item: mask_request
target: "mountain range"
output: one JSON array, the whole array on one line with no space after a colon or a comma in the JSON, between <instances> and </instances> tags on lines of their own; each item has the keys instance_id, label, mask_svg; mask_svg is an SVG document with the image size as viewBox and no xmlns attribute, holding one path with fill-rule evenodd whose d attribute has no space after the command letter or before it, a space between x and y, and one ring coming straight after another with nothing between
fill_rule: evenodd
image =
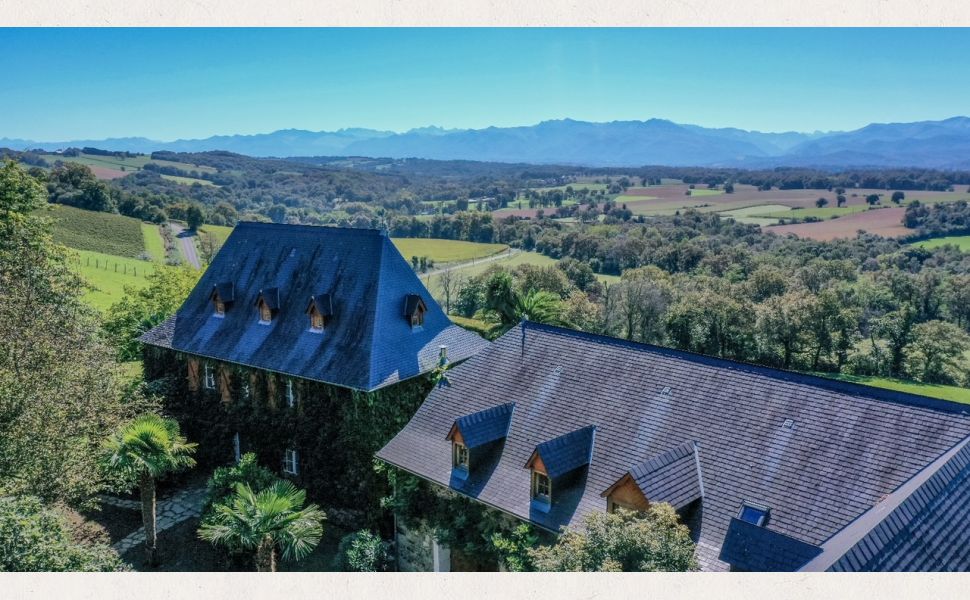
<instances>
[{"instance_id":1,"label":"mountain range","mask_svg":"<svg viewBox=\"0 0 970 600\"><path fill-rule=\"evenodd\" d=\"M354 156L597 166L633 166L648 165L768 168L778 166L835 168L852 167L915 167L949 169L970 169L970 117L955 117L939 121L873 124L852 131L803 133L799 132L769 133L732 128L709 128L657 119L595 123L566 119L545 121L529 126L468 129L417 128L403 133L360 128L318 132L290 129L255 135L223 135L200 139L183 139L165 142L136 137L53 142L0 138L0 146L15 149L85 147L145 153L160 150L183 152L222 150L253 156L273 157Z\"/></svg>"}]
</instances>

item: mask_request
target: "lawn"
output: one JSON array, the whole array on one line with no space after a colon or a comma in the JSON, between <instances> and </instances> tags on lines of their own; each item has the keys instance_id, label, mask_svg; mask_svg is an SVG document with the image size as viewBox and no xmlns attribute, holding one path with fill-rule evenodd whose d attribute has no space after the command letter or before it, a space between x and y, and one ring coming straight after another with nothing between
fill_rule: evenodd
<instances>
[{"instance_id":1,"label":"lawn","mask_svg":"<svg viewBox=\"0 0 970 600\"><path fill-rule=\"evenodd\" d=\"M842 374L817 373L822 376L835 379L903 392L921 395L956 402L970 404L970 389L953 386L930 384L881 377L857 376Z\"/></svg>"},{"instance_id":2,"label":"lawn","mask_svg":"<svg viewBox=\"0 0 970 600\"><path fill-rule=\"evenodd\" d=\"M203 225L200 230L201 235L211 237L213 242L217 247L223 245L234 228L233 227L212 225Z\"/></svg>"},{"instance_id":3,"label":"lawn","mask_svg":"<svg viewBox=\"0 0 970 600\"><path fill-rule=\"evenodd\" d=\"M53 233L54 240L59 243L77 249L133 258L145 251L146 247L141 220L110 213L83 210L63 205L50 204L44 214L54 220Z\"/></svg>"},{"instance_id":4,"label":"lawn","mask_svg":"<svg viewBox=\"0 0 970 600\"><path fill-rule=\"evenodd\" d=\"M970 252L970 236L946 236L948 237L935 238L912 243L913 245L928 249L933 249L948 245L954 245L964 252Z\"/></svg>"},{"instance_id":5,"label":"lawn","mask_svg":"<svg viewBox=\"0 0 970 600\"><path fill-rule=\"evenodd\" d=\"M425 256L437 263L463 262L487 257L507 250L509 246L501 244L480 243L441 239L415 238L394 238L393 242L399 251L406 259L410 260L412 256Z\"/></svg>"},{"instance_id":6,"label":"lawn","mask_svg":"<svg viewBox=\"0 0 970 600\"><path fill-rule=\"evenodd\" d=\"M77 250L78 258L76 263L79 275L94 288L84 295L85 302L98 309L104 311L122 298L125 286L143 287L146 276L154 271L156 265L151 262L83 250Z\"/></svg>"},{"instance_id":7,"label":"lawn","mask_svg":"<svg viewBox=\"0 0 970 600\"><path fill-rule=\"evenodd\" d=\"M160 233L158 225L147 223L141 223L141 227L144 240L144 250L151 256L153 261L158 262L165 262L165 249L163 240Z\"/></svg>"}]
</instances>

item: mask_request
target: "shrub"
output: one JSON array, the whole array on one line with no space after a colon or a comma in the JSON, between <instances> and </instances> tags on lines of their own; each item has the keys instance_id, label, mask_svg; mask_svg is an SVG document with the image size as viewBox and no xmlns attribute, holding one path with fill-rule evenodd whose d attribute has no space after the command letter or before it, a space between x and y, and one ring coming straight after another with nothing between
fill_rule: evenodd
<instances>
[{"instance_id":1,"label":"shrub","mask_svg":"<svg viewBox=\"0 0 970 600\"><path fill-rule=\"evenodd\" d=\"M0 571L73 571L86 572L123 571L128 569L116 552L107 545L99 544L81 544L73 540L65 517L57 511L44 506L38 498L29 496L0 497Z\"/></svg>"},{"instance_id":2,"label":"shrub","mask_svg":"<svg viewBox=\"0 0 970 600\"><path fill-rule=\"evenodd\" d=\"M389 570L392 559L389 543L384 541L378 536L367 530L361 530L344 536L340 541L334 563L334 568L339 571L352 572L376 572Z\"/></svg>"},{"instance_id":3,"label":"shrub","mask_svg":"<svg viewBox=\"0 0 970 600\"><path fill-rule=\"evenodd\" d=\"M226 467L220 467L215 470L207 485L207 494L203 504L203 520L211 514L213 505L227 502L236 493L236 485L240 483L248 485L254 492L258 492L269 487L278 480L277 476L270 470L258 464L256 455L252 453L245 453L241 458L238 464Z\"/></svg>"}]
</instances>

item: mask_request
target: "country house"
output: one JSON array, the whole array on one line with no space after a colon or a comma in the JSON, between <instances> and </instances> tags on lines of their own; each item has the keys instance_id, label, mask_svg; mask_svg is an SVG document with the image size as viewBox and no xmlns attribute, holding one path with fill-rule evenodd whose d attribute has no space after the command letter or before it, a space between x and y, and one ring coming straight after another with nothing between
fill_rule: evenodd
<instances>
[{"instance_id":1,"label":"country house","mask_svg":"<svg viewBox=\"0 0 970 600\"><path fill-rule=\"evenodd\" d=\"M239 223L176 315L144 335L146 379L165 382L166 409L181 421L190 439L200 442L203 463L223 464L252 449L263 462L306 486L310 494L331 504L373 510L384 491L371 466L373 454L404 425L433 386L429 374L444 362L461 362L489 344L479 336L453 325L387 236L378 230L246 223Z\"/></svg>"},{"instance_id":2,"label":"country house","mask_svg":"<svg viewBox=\"0 0 970 600\"><path fill-rule=\"evenodd\" d=\"M965 405L751 365L523 321L489 347L450 371L447 384L435 388L408 424L376 455L387 463L552 534L564 526L578 527L586 513L624 508L643 509L653 502L671 502L690 529L701 569L714 571L877 570L970 570L970 420ZM434 569L449 570L449 548L431 542ZM408 536L407 526L398 528L399 535Z\"/></svg>"}]
</instances>

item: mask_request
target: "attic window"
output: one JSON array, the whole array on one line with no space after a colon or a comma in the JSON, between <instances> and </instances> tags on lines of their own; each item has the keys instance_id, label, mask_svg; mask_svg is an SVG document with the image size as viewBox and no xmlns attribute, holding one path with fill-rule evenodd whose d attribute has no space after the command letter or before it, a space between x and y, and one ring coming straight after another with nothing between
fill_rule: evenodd
<instances>
[{"instance_id":1,"label":"attic window","mask_svg":"<svg viewBox=\"0 0 970 600\"><path fill-rule=\"evenodd\" d=\"M463 444L457 441L453 443L453 467L457 469L467 471L469 468L469 449Z\"/></svg>"},{"instance_id":2,"label":"attic window","mask_svg":"<svg viewBox=\"0 0 970 600\"><path fill-rule=\"evenodd\" d=\"M425 314L427 311L427 307L422 297L416 294L410 294L405 297L405 305L404 316L408 321L412 329L423 327Z\"/></svg>"},{"instance_id":3,"label":"attic window","mask_svg":"<svg viewBox=\"0 0 970 600\"><path fill-rule=\"evenodd\" d=\"M766 506L749 502L744 502L741 507L737 518L742 521L753 524L757 526L763 526L766 522L770 513L770 509Z\"/></svg>"},{"instance_id":4,"label":"attic window","mask_svg":"<svg viewBox=\"0 0 970 600\"><path fill-rule=\"evenodd\" d=\"M214 316L223 317L234 299L234 288L232 282L225 282L213 286L209 299L213 302L214 308Z\"/></svg>"},{"instance_id":5,"label":"attic window","mask_svg":"<svg viewBox=\"0 0 970 600\"><path fill-rule=\"evenodd\" d=\"M267 324L271 322L273 317L278 311L280 307L279 288L267 288L260 290L255 303L259 312L259 322L262 324Z\"/></svg>"},{"instance_id":6,"label":"attic window","mask_svg":"<svg viewBox=\"0 0 970 600\"><path fill-rule=\"evenodd\" d=\"M322 332L325 328L327 320L332 317L333 313L332 302L330 294L318 294L310 297L305 313L309 316L310 324L309 331L318 333Z\"/></svg>"},{"instance_id":7,"label":"attic window","mask_svg":"<svg viewBox=\"0 0 970 600\"><path fill-rule=\"evenodd\" d=\"M551 503L551 481L548 475L536 470L532 470L532 498L538 501L547 503Z\"/></svg>"}]
</instances>

